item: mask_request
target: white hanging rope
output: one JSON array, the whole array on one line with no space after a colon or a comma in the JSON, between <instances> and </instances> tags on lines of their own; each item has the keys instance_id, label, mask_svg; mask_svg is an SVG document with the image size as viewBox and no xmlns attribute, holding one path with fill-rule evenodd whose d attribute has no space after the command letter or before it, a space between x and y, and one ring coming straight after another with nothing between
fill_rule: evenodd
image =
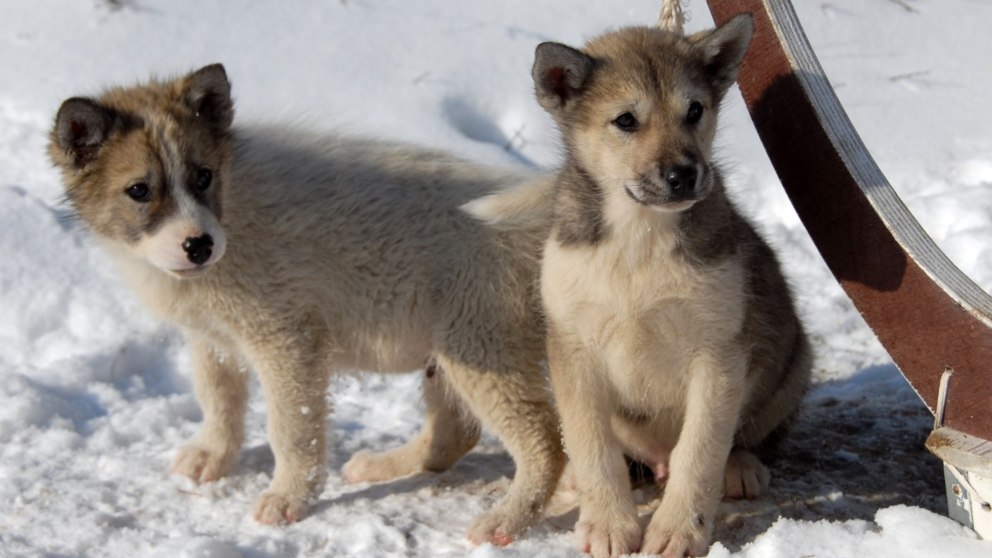
<instances>
[{"instance_id":1,"label":"white hanging rope","mask_svg":"<svg viewBox=\"0 0 992 558\"><path fill-rule=\"evenodd\" d=\"M661 7L658 21L658 25L661 29L680 34L684 34L684 24L686 20L682 4L682 0L661 0Z\"/></svg>"}]
</instances>

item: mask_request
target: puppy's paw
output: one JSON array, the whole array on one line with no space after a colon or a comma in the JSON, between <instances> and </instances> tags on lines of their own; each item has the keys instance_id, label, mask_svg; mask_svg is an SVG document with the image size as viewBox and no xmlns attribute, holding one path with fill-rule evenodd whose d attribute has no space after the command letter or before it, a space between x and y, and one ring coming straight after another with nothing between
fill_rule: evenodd
<instances>
[{"instance_id":1,"label":"puppy's paw","mask_svg":"<svg viewBox=\"0 0 992 558\"><path fill-rule=\"evenodd\" d=\"M650 554L659 554L664 558L682 558L686 556L702 556L707 553L709 542L710 522L701 514L693 514L687 510L675 510L669 512L663 501L662 506L655 512L645 534L642 552Z\"/></svg>"},{"instance_id":2,"label":"puppy's paw","mask_svg":"<svg viewBox=\"0 0 992 558\"><path fill-rule=\"evenodd\" d=\"M171 468L172 473L188 477L198 483L203 483L215 481L225 476L231 470L236 456L235 452L214 451L195 443L191 443L180 449L175 458Z\"/></svg>"},{"instance_id":3,"label":"puppy's paw","mask_svg":"<svg viewBox=\"0 0 992 558\"><path fill-rule=\"evenodd\" d=\"M350 483L368 482L370 483L387 481L413 474L421 471L420 468L410 463L397 463L390 453L373 453L365 451L360 451L353 455L351 459L343 466L342 475L344 481Z\"/></svg>"},{"instance_id":4,"label":"puppy's paw","mask_svg":"<svg viewBox=\"0 0 992 558\"><path fill-rule=\"evenodd\" d=\"M296 497L274 492L265 492L256 502L254 510L254 518L260 523L268 525L280 525L297 522L304 518L308 507L307 498Z\"/></svg>"},{"instance_id":5,"label":"puppy's paw","mask_svg":"<svg viewBox=\"0 0 992 558\"><path fill-rule=\"evenodd\" d=\"M536 519L535 514L508 511L501 506L496 509L485 513L475 520L467 535L468 539L474 544L490 543L496 546L506 546L515 540L518 535L532 525Z\"/></svg>"},{"instance_id":6,"label":"puppy's paw","mask_svg":"<svg viewBox=\"0 0 992 558\"><path fill-rule=\"evenodd\" d=\"M575 531L581 549L596 558L606 558L629 554L638 550L641 540L641 528L635 515L626 516L621 513L598 513L592 518L587 513L582 513L576 526Z\"/></svg>"},{"instance_id":7,"label":"puppy's paw","mask_svg":"<svg viewBox=\"0 0 992 558\"><path fill-rule=\"evenodd\" d=\"M733 499L739 499L743 498L752 499L759 497L768 487L770 480L770 474L768 470L753 453L737 449L730 454L725 471L724 486L724 496Z\"/></svg>"}]
</instances>

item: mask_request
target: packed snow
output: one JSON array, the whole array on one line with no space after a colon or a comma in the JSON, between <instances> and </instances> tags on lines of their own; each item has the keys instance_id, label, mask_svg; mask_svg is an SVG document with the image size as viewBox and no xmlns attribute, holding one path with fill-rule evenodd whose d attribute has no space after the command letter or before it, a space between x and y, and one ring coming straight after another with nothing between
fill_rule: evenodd
<instances>
[{"instance_id":1,"label":"packed snow","mask_svg":"<svg viewBox=\"0 0 992 558\"><path fill-rule=\"evenodd\" d=\"M419 376L355 375L335 381L328 483L307 520L287 527L262 527L249 516L253 499L266 487L274 461L264 435L265 402L255 388L248 416L248 440L234 473L218 483L199 486L167 474L172 453L197 430L201 414L191 390L190 362L179 334L143 309L83 227L67 217L59 179L46 157L46 140L52 118L61 100L116 84L181 73L208 63L223 61L233 82L239 121L260 120L418 142L492 164L554 168L560 153L554 125L533 100L529 69L535 44L550 39L577 45L608 28L656 21L658 1L483 0L363 0L268 2L172 0L32 1L5 4L0 27L0 287L0 557L103 556L111 557L262 558L289 556L576 557L574 496L563 492L553 500L547 519L508 547L472 546L463 538L471 520L504 493L514 465L497 440L489 436L450 471L375 485L343 483L339 469L352 452L392 448L415 435L420 423ZM774 479L769 495L753 502L722 503L712 557L988 557L992 544L946 518L940 463L922 448L932 420L830 275L781 190L736 92L730 93L723 115L720 146L735 197L781 253L818 352L816 379L796 428L771 467ZM985 290L992 289L992 87L987 59L992 3L970 0L803 0L795 7L845 107L887 176L938 244ZM689 31L712 25L704 2L691 0ZM644 514L657 504L657 489L640 485L636 493Z\"/></svg>"}]
</instances>

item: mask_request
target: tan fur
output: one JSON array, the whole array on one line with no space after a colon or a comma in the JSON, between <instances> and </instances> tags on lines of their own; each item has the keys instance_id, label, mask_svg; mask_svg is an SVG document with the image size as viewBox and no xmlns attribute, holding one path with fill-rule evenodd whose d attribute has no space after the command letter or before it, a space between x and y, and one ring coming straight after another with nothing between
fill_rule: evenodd
<instances>
[{"instance_id":1,"label":"tan fur","mask_svg":"<svg viewBox=\"0 0 992 558\"><path fill-rule=\"evenodd\" d=\"M224 69L214 65L179 79L112 91L96 99L70 99L61 109L52 134L51 155L64 174L68 198L84 222L95 232L141 296L155 310L184 329L193 355L196 394L205 414L201 431L175 458L174 471L205 483L228 474L244 438L247 368L257 373L268 405L268 432L276 463L270 488L256 502L255 517L266 524L300 520L324 482L327 373L337 370L409 371L435 359L445 372L426 383L428 421L419 437L400 449L377 455L361 453L345 466L345 476L354 481L379 481L449 466L476 444L480 424L495 430L514 458L518 471L504 500L472 525L470 539L505 544L537 519L564 466L557 421L543 373L544 331L536 292L539 250L547 232L547 219L522 219L528 224L487 227L460 209L467 202L517 184L548 180L484 168L435 152L399 145L315 135L294 129L229 127L231 109ZM214 216L227 247L204 263L176 272L140 249L154 239L154 250L170 251L188 233L162 224L175 222L181 199L199 199L186 224L207 231ZM140 204L124 194L138 180L151 186L156 199ZM203 166L213 170L214 184L201 194L188 184Z\"/></svg>"},{"instance_id":2,"label":"tan fur","mask_svg":"<svg viewBox=\"0 0 992 558\"><path fill-rule=\"evenodd\" d=\"M630 28L596 38L581 51L553 43L539 46L534 71L538 97L562 129L568 156L555 188L555 225L544 250L541 291L548 319L548 356L553 389L562 420L565 444L580 493L581 514L576 529L582 548L596 556L615 556L636 550L676 557L706 553L720 495L755 497L768 482L768 471L753 454L796 411L809 377L809 347L773 253L727 199L719 173L711 159L718 104L734 78L752 31L749 18L737 18L719 30L685 38L658 29ZM669 476L662 501L642 538L631 494L623 453L652 465L660 479ZM695 102L702 106L700 119L691 119Z\"/></svg>"}]
</instances>

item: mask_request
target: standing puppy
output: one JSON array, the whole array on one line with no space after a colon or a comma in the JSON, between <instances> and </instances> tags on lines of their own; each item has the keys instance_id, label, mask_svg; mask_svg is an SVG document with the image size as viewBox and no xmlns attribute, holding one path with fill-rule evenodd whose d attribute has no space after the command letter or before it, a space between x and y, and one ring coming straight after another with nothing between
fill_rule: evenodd
<instances>
[{"instance_id":1,"label":"standing puppy","mask_svg":"<svg viewBox=\"0 0 992 558\"><path fill-rule=\"evenodd\" d=\"M439 153L405 146L316 135L292 129L234 126L230 86L223 67L214 64L178 79L110 90L96 98L71 98L61 105L51 134L50 155L63 174L68 199L148 305L184 329L193 355L196 393L205 415L200 434L178 453L173 470L198 481L214 481L230 472L243 440L248 367L257 373L267 402L269 439L276 459L272 483L254 507L257 520L269 524L301 519L325 480L326 387L331 370L409 371L435 360L445 370L444 383L427 382L427 423L420 437L392 453L359 455L346 466L346 477L359 481L376 481L450 466L478 441L480 421L498 434L516 460L516 476L501 504L475 522L469 536L475 541L505 544L537 518L557 481L564 460L555 415L540 365L544 357L544 332L537 291L538 256L546 233L546 218L511 227L487 227L460 209L467 202L514 184L545 180L479 167Z\"/></svg>"},{"instance_id":2,"label":"standing puppy","mask_svg":"<svg viewBox=\"0 0 992 558\"><path fill-rule=\"evenodd\" d=\"M636 550L642 541L623 454L652 465L659 480L668 477L663 499L646 530L640 550L674 557L706 553L720 495L755 497L768 482L768 471L750 450L759 448L797 409L810 376L811 352L774 254L728 199L711 154L719 103L735 78L754 29L750 16L739 16L720 28L687 37L653 28L628 28L597 38L580 50L549 42L538 46L533 72L539 102L557 120L568 155L555 185L555 222L544 252L541 290L549 324L549 361L553 388L563 423L565 445L581 491L581 513L576 530L583 547L595 556L615 556Z\"/></svg>"}]
</instances>

